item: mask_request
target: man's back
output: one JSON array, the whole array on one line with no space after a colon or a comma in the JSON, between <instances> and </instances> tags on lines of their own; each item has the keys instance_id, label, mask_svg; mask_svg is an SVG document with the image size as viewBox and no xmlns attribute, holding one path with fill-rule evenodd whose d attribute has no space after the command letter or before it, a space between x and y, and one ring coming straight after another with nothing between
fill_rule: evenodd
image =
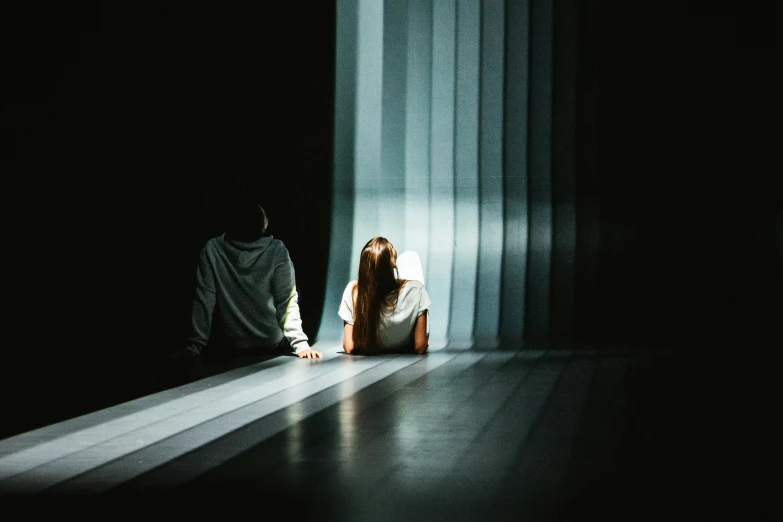
<instances>
[{"instance_id":1,"label":"man's back","mask_svg":"<svg viewBox=\"0 0 783 522\"><path fill-rule=\"evenodd\" d=\"M205 346L209 336L212 317L208 310L213 310L222 328L221 337L227 341L231 348L275 348L286 338L293 349L307 346L307 336L302 332L294 270L288 251L282 242L269 236L246 242L234 240L225 234L209 240L201 252L197 277L196 298L194 305L192 344L198 346L198 351Z\"/></svg>"}]
</instances>

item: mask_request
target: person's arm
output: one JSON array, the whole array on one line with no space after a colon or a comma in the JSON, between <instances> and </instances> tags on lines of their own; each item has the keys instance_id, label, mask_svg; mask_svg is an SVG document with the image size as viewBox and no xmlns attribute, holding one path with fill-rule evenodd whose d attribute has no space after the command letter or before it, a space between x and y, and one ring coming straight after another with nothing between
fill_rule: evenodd
<instances>
[{"instance_id":1,"label":"person's arm","mask_svg":"<svg viewBox=\"0 0 783 522\"><path fill-rule=\"evenodd\" d=\"M358 350L356 350L353 341L354 304L353 301L354 290L357 284L356 279L348 283L344 290L338 310L338 315L343 321L344 326L343 341L343 347L346 354L358 354Z\"/></svg>"},{"instance_id":2,"label":"person's arm","mask_svg":"<svg viewBox=\"0 0 783 522\"><path fill-rule=\"evenodd\" d=\"M272 279L274 303L278 322L291 347L299 358L321 358L322 354L309 346L307 335L302 331L302 324L298 302L298 293L296 288L294 267L286 249L282 249L280 257L275 267L275 272Z\"/></svg>"},{"instance_id":3,"label":"person's arm","mask_svg":"<svg viewBox=\"0 0 783 522\"><path fill-rule=\"evenodd\" d=\"M350 354L354 351L353 334L353 325L344 320L344 328L343 347L346 354Z\"/></svg>"},{"instance_id":4,"label":"person's arm","mask_svg":"<svg viewBox=\"0 0 783 522\"><path fill-rule=\"evenodd\" d=\"M426 311L417 317L414 327L414 349L417 354L425 354L428 348L428 335L427 330L428 312Z\"/></svg>"},{"instance_id":5,"label":"person's arm","mask_svg":"<svg viewBox=\"0 0 783 522\"><path fill-rule=\"evenodd\" d=\"M192 328L186 349L199 355L207 343L209 338L212 319L216 298L214 275L213 269L207 257L205 248L201 253L197 269L195 295L192 311L191 324Z\"/></svg>"}]
</instances>

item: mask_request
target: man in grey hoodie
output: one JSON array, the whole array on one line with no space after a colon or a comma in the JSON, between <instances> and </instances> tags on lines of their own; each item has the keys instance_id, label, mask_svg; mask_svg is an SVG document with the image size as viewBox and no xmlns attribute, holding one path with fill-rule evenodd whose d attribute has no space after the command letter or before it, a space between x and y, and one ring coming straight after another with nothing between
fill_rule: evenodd
<instances>
[{"instance_id":1,"label":"man in grey hoodie","mask_svg":"<svg viewBox=\"0 0 783 522\"><path fill-rule=\"evenodd\" d=\"M201 252L197 270L197 281L192 313L192 331L185 349L194 354L200 354L210 339L214 313L223 330L218 333L224 344L221 348L233 353L264 354L275 355L294 354L301 358L321 358L322 354L309 346L308 338L302 329L293 263L283 242L266 233L268 221L265 211L259 204L247 198L241 198L230 209L226 231L223 235L209 239Z\"/></svg>"}]
</instances>

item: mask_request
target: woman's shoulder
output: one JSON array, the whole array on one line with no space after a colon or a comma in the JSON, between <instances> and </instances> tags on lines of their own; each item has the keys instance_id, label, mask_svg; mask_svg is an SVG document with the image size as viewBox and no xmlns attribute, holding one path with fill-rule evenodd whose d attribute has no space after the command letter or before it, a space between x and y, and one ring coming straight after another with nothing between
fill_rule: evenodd
<instances>
[{"instance_id":1,"label":"woman's shoulder","mask_svg":"<svg viewBox=\"0 0 783 522\"><path fill-rule=\"evenodd\" d=\"M406 280L400 291L401 295L405 294L405 295L409 294L414 293L418 294L425 289L424 283L418 280Z\"/></svg>"},{"instance_id":2,"label":"woman's shoulder","mask_svg":"<svg viewBox=\"0 0 783 522\"><path fill-rule=\"evenodd\" d=\"M344 294L347 294L353 291L354 287L358 284L358 280L351 280L346 286L344 290Z\"/></svg>"}]
</instances>

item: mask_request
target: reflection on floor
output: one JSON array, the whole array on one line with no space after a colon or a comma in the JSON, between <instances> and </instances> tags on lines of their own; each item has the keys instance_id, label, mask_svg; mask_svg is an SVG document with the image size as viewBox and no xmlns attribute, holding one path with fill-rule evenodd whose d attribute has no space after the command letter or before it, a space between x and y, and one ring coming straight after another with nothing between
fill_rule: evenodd
<instances>
[{"instance_id":1,"label":"reflection on floor","mask_svg":"<svg viewBox=\"0 0 783 522\"><path fill-rule=\"evenodd\" d=\"M5 520L32 520L71 512L80 518L113 519L204 518L242 513L267 517L276 509L298 518L328 520L651 520L698 504L687 477L698 461L688 448L687 428L693 420L685 368L674 355L657 351L563 350L434 350L425 356L397 355L374 357L347 357L337 345L320 343L322 361L280 357L232 370L107 409L0 441L0 491Z\"/></svg>"}]
</instances>

